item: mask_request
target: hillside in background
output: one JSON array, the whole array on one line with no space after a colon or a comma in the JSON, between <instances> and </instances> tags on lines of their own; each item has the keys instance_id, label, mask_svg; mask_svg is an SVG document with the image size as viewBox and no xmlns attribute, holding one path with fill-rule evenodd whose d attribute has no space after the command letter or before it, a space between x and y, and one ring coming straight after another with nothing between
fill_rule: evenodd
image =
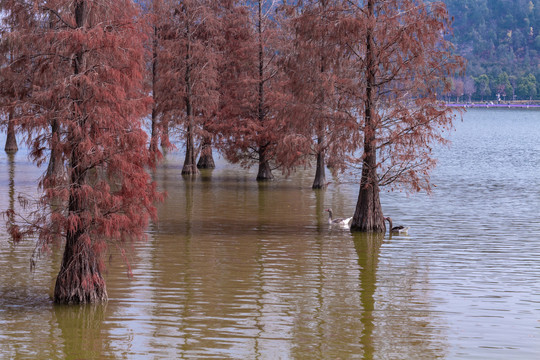
<instances>
[{"instance_id":1,"label":"hillside in background","mask_svg":"<svg viewBox=\"0 0 540 360\"><path fill-rule=\"evenodd\" d=\"M453 42L455 43L457 52L467 60L466 76L461 79L456 79L455 90L452 95L456 97L464 96L478 100L499 99L503 100L522 99L538 99L540 94L540 0L443 0L446 4L449 12L454 18L453 28L454 32Z\"/></svg>"}]
</instances>

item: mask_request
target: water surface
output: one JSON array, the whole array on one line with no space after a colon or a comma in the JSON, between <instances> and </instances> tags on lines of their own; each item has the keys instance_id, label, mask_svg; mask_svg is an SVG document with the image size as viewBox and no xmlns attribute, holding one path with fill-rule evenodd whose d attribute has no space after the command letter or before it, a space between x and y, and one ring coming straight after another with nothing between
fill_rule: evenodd
<instances>
[{"instance_id":1,"label":"water surface","mask_svg":"<svg viewBox=\"0 0 540 360\"><path fill-rule=\"evenodd\" d=\"M154 176L169 196L159 210L159 222L148 228L148 241L134 244L127 253L134 278L127 277L128 266L113 249L106 274L110 302L104 306L69 307L53 306L50 299L60 261L61 246L53 246L48 254L41 256L33 273L28 265L35 245L31 240L15 246L8 241L3 224L0 233L0 358L14 359L148 359L196 358L247 359L538 359L540 350L540 112L531 110L481 110L469 110L451 135L452 147L436 149L439 165L433 175L434 189L433 195L392 193L382 193L383 211L400 224L411 226L409 236L367 236L327 227L324 209L330 207L340 216L352 215L359 188L352 178L334 179L328 191L311 191L314 170L308 169L267 184L256 184L255 174L219 160L217 170L204 172L194 181L181 178L181 154L169 154ZM35 182L42 172L29 162L23 149L11 158L0 152L0 207L17 207L17 194L35 194Z\"/></svg>"}]
</instances>

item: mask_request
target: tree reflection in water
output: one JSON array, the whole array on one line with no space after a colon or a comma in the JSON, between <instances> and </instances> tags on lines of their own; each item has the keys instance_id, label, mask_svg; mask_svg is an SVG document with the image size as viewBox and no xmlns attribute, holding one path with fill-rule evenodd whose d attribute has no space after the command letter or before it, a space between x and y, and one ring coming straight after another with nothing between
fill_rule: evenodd
<instances>
[{"instance_id":1,"label":"tree reflection in water","mask_svg":"<svg viewBox=\"0 0 540 360\"><path fill-rule=\"evenodd\" d=\"M377 271L380 249L384 239L384 235L379 233L354 233L354 244L358 257L360 289L360 301L363 309L360 317L363 328L360 341L363 347L363 359L373 359L374 351L373 337L374 327L375 293L377 286Z\"/></svg>"},{"instance_id":2,"label":"tree reflection in water","mask_svg":"<svg viewBox=\"0 0 540 360\"><path fill-rule=\"evenodd\" d=\"M106 305L92 305L70 306L54 305L54 311L55 319L61 332L59 337L63 342L63 353L65 359L95 359L102 358L103 354L110 353L109 343L109 339L104 330L104 324Z\"/></svg>"}]
</instances>

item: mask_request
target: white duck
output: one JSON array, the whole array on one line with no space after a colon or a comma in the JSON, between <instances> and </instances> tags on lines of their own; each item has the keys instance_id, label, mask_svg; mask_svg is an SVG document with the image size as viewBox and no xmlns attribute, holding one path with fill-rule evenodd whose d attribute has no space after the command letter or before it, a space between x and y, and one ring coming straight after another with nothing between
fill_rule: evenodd
<instances>
[{"instance_id":1,"label":"white duck","mask_svg":"<svg viewBox=\"0 0 540 360\"><path fill-rule=\"evenodd\" d=\"M326 210L329 214L328 223L331 225L338 225L346 227L350 227L350 223L352 219L352 217L346 218L341 218L333 219L333 214L332 209L326 209L325 212Z\"/></svg>"},{"instance_id":2,"label":"white duck","mask_svg":"<svg viewBox=\"0 0 540 360\"><path fill-rule=\"evenodd\" d=\"M389 232L392 234L407 235L408 233L409 227L399 226L397 226L393 227L392 219L389 217L385 217L384 219L389 222Z\"/></svg>"}]
</instances>

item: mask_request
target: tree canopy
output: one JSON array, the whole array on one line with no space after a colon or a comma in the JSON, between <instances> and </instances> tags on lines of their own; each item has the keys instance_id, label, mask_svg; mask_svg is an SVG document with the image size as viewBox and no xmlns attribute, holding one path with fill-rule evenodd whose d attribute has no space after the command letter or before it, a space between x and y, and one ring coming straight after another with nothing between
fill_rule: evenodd
<instances>
[{"instance_id":1,"label":"tree canopy","mask_svg":"<svg viewBox=\"0 0 540 360\"><path fill-rule=\"evenodd\" d=\"M14 97L8 105L17 109L17 123L31 150L31 157L39 164L54 156L57 171L45 172L39 186L42 191L42 198L37 204L36 216L23 229L13 223L9 230L16 240L23 234L36 234L39 249L46 248L59 237L66 242L62 264L55 286L54 301L61 303L85 303L102 301L108 298L102 276L104 251L111 242L121 244L125 241L142 237L150 218L156 215L154 201L160 198L146 168L152 164L146 145L147 137L141 126L141 120L149 111L150 99L144 86L145 58L144 33L137 21L140 12L131 0L108 1L62 0L34 1L30 2L5 0L0 3L12 25L11 31L3 35L3 40L9 42L16 51L11 61L25 69L26 77L13 77L13 86L29 90L28 96ZM3 67L3 72L11 72L10 67Z\"/></svg>"},{"instance_id":2,"label":"tree canopy","mask_svg":"<svg viewBox=\"0 0 540 360\"><path fill-rule=\"evenodd\" d=\"M64 257L55 288L55 302L82 303L106 300L102 257L107 245L144 237L144 229L155 212L154 203L162 198L147 172L157 160L157 135L167 144L170 129L185 145L184 175L197 176L196 156L213 143L229 161L248 167L258 165L257 180L271 180L275 166L287 171L317 159L317 174L312 188L325 188L324 166L327 162L336 172L352 165L361 168L359 195L351 230L378 232L386 230L379 195L381 186L398 184L411 191L430 190L429 172L436 162L431 153L432 143L444 141L443 132L452 126L452 109L442 105L436 95L450 91L450 76L461 73L462 63L448 40L451 20L443 3L418 0L311 0L289 2L273 0L235 0L143 1L144 8L131 0L46 0L36 1L0 0L8 26L2 32L2 74L4 78L2 110L13 114L14 124L30 145L32 158L39 164L50 161L39 185L43 193L34 221L25 230L12 223L11 234L18 239L22 233L37 234L40 247L46 247L57 237L65 240ZM512 78L502 71L494 81L501 93L517 87L518 93L534 96L534 76L512 85ZM459 96L470 92L473 81L457 83ZM152 140L148 140L141 124L150 115Z\"/></svg>"}]
</instances>

